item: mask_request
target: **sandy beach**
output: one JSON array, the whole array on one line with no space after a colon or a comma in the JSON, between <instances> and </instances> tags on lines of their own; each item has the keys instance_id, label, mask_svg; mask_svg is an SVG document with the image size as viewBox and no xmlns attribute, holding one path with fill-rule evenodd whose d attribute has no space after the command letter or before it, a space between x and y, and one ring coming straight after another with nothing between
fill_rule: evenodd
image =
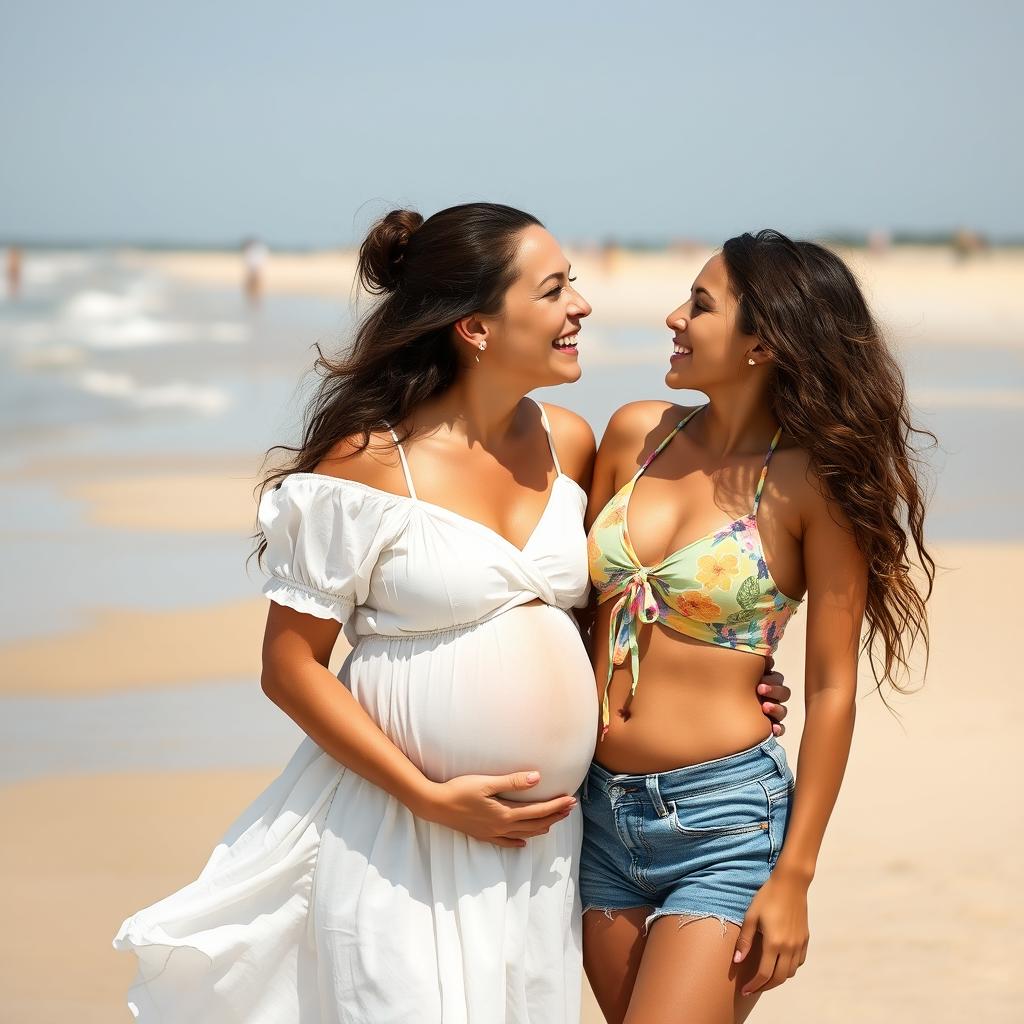
<instances>
[{"instance_id":1,"label":"sandy beach","mask_svg":"<svg viewBox=\"0 0 1024 1024\"><path fill-rule=\"evenodd\" d=\"M54 298L54 324L8 327L25 393L15 449L0 462L0 534L18 590L0 642L0 707L27 758L25 771L0 778L0 812L13 840L0 845L0 901L11 924L0 933L0 1020L29 1024L128 1021L124 998L135 961L109 947L122 918L192 880L231 821L284 765L284 755L247 750L249 711L233 704L239 686L262 708L258 685L265 603L243 565L254 517L253 490L261 453L279 434L312 338L323 337L352 297L352 253L272 254L267 270L268 302L259 313L241 310L237 253L121 253L117 267L134 305L85 283ZM1024 404L1024 253L994 250L962 264L942 249L897 249L881 255L853 251L849 256L912 373L912 399L935 414L947 457L941 477L933 552L942 566L931 608L932 656L925 688L892 701L897 718L876 697L865 665L853 757L811 892L812 938L809 961L794 981L767 995L751 1019L762 1024L884 1022L951 1024L969 1018L994 1024L1018 1020L1024 992L1012 926L1024 906L1015 878L1024 812L1010 790L1016 688L1009 643L992 641L991 615L1013 613L1016 579L1024 570L1024 539L1019 528L1020 482L1006 474L1006 460L1019 454L1020 412ZM569 252L596 311L580 349L592 370L578 406L598 428L627 388L648 389L665 357L658 319L679 301L709 250L695 248L660 254ZM131 376L150 395L172 379L223 390L224 402L216 415L188 405L143 407L78 391L80 363ZM796 692L785 743L792 763L798 753L804 620L797 615L777 659ZM188 328L192 342L131 350L110 347L141 322L158 338L164 317ZM231 321L247 332L245 345L209 341L204 325ZM84 708L108 730L96 741L66 732ZM60 363L82 323L107 347L77 349L74 361ZM135 743L104 751L126 721L145 725ZM201 759L219 746L216 714L232 739L221 759ZM601 1020L587 992L584 1024ZM87 310L83 321L61 319L66 308ZM52 420L31 419L49 401ZM174 705L167 723L147 720ZM63 744L81 762L53 755Z\"/></svg>"},{"instance_id":2,"label":"sandy beach","mask_svg":"<svg viewBox=\"0 0 1024 1024\"><path fill-rule=\"evenodd\" d=\"M1024 294L1019 285L1024 276L1024 250L998 248L962 261L947 247L898 246L884 252L836 247L859 279L875 312L899 345L963 344L965 337L1017 348L1024 346ZM657 323L686 297L691 281L714 250L706 246L690 246L667 252L614 251L604 254L567 245L564 249L578 276L578 285L595 308L595 319L605 324ZM360 299L354 286L355 254L351 251L270 254L265 273L267 290L278 293L321 296L346 301ZM134 262L199 286L227 288L239 286L240 262L234 253L138 253L131 254Z\"/></svg>"},{"instance_id":3,"label":"sandy beach","mask_svg":"<svg viewBox=\"0 0 1024 1024\"><path fill-rule=\"evenodd\" d=\"M1010 928L1024 906L1013 880L1024 815L1008 792L1016 734L1016 687L1007 648L963 640L985 635L989 609L1011 603L1017 570L1024 570L1024 547L972 545L938 549L943 566L932 607L933 652L927 683L920 692L894 702L901 718L894 718L870 692L870 676L864 670L856 740L848 778L825 844L812 894L812 944L809 962L795 980L765 998L754 1019L769 1024L808 1019L822 1022L891 1021L952 1024L969 1016L991 1023L1015 1021L1024 989L1014 965ZM0 986L10 1019L31 1023L70 1018L81 1024L121 1019L121 997L134 969L132 958L112 952L108 944L122 917L192 879L228 823L276 772L158 773L49 777L0 788L0 812L15 836L33 838L0 848L0 876L18 883L8 887L9 918L20 925L3 931ZM237 647L254 664L258 638L252 630L226 635L194 632L208 611L172 625L189 639L189 656L174 666L179 686L200 666L209 677L221 670L223 649ZM98 650L117 636L123 661L147 665L151 644L129 613L114 613L87 638ZM802 628L798 617L780 652L780 665L800 692ZM792 759L797 752L800 714L797 699L785 743ZM59 992L53 986L54 960L63 964ZM8 675L10 652L3 650L0 667ZM586 1024L601 1020L591 1005ZM985 603L967 597L984 591Z\"/></svg>"}]
</instances>

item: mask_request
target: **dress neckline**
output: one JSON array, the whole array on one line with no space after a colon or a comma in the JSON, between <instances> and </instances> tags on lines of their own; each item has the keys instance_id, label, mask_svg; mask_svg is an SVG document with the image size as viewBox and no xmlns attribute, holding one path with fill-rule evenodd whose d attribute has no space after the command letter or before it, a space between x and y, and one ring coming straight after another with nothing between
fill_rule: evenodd
<instances>
[{"instance_id":1,"label":"dress neckline","mask_svg":"<svg viewBox=\"0 0 1024 1024\"><path fill-rule=\"evenodd\" d=\"M425 513L442 518L448 518L470 526L501 543L519 556L524 555L539 532L553 506L555 490L561 480L568 481L585 502L587 494L575 479L559 471L549 489L545 505L522 548L518 547L510 540L498 531L484 523L449 508L409 495L402 494L346 478L308 472L295 472L284 479L306 478L334 485L350 486L377 494L420 509Z\"/></svg>"}]
</instances>

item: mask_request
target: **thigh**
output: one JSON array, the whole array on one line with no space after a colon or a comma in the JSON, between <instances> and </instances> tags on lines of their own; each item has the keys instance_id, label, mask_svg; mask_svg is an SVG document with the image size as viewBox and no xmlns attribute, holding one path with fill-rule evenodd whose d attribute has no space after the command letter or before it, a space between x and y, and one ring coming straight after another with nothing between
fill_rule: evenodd
<instances>
[{"instance_id":1,"label":"thigh","mask_svg":"<svg viewBox=\"0 0 1024 1024\"><path fill-rule=\"evenodd\" d=\"M740 995L741 988L754 974L759 958L749 955L741 965L734 965L733 956L739 932L738 926L712 918L694 918L682 915L666 915L657 919L651 926L643 951L624 1024L735 1024L745 1020L758 999L758 994L746 997Z\"/></svg>"},{"instance_id":2,"label":"thigh","mask_svg":"<svg viewBox=\"0 0 1024 1024\"><path fill-rule=\"evenodd\" d=\"M593 908L583 915L583 953L584 967L592 989L608 1024L621 1024L626 1014L646 940L645 921L651 910L650 905L606 912Z\"/></svg>"}]
</instances>

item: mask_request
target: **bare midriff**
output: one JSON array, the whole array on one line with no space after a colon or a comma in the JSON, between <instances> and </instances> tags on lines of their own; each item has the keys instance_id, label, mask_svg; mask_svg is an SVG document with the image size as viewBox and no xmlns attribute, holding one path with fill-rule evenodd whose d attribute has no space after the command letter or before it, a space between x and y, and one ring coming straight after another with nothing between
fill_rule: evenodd
<instances>
[{"instance_id":1,"label":"bare midriff","mask_svg":"<svg viewBox=\"0 0 1024 1024\"><path fill-rule=\"evenodd\" d=\"M762 655L717 646L676 633L658 622L641 628L638 639L643 685L637 691L626 718L617 713L625 701L632 683L629 660L614 670L610 691L611 720L607 734L597 743L595 761L614 773L650 774L724 757L758 744L771 735L771 724L762 712L756 686L764 672L766 660ZM598 607L593 627L592 655L599 696L607 676L608 656L607 644L612 601Z\"/></svg>"}]
</instances>

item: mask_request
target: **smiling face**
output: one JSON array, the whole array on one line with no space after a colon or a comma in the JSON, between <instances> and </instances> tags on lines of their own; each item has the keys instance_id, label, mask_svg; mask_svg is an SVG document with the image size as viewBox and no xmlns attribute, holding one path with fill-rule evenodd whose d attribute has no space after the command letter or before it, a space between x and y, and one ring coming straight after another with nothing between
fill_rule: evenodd
<instances>
[{"instance_id":1,"label":"smiling face","mask_svg":"<svg viewBox=\"0 0 1024 1024\"><path fill-rule=\"evenodd\" d=\"M666 323L673 333L673 351L670 356L671 365L665 379L670 388L706 391L710 387L734 384L762 368L768 358L757 337L741 332L737 323L738 301L732 290L723 258L719 253L707 262L693 283L689 299L667 316ZM747 362L751 358L755 360L754 367Z\"/></svg>"},{"instance_id":2,"label":"smiling face","mask_svg":"<svg viewBox=\"0 0 1024 1024\"><path fill-rule=\"evenodd\" d=\"M531 226L520 233L516 258L518 276L505 295L502 310L496 315L467 318L456 327L461 340L475 346L484 339L487 350L480 352L480 368L517 378L530 389L578 380L581 374L578 358L578 338L582 319L591 313L591 307L573 287L569 264L553 236L541 226Z\"/></svg>"}]
</instances>

